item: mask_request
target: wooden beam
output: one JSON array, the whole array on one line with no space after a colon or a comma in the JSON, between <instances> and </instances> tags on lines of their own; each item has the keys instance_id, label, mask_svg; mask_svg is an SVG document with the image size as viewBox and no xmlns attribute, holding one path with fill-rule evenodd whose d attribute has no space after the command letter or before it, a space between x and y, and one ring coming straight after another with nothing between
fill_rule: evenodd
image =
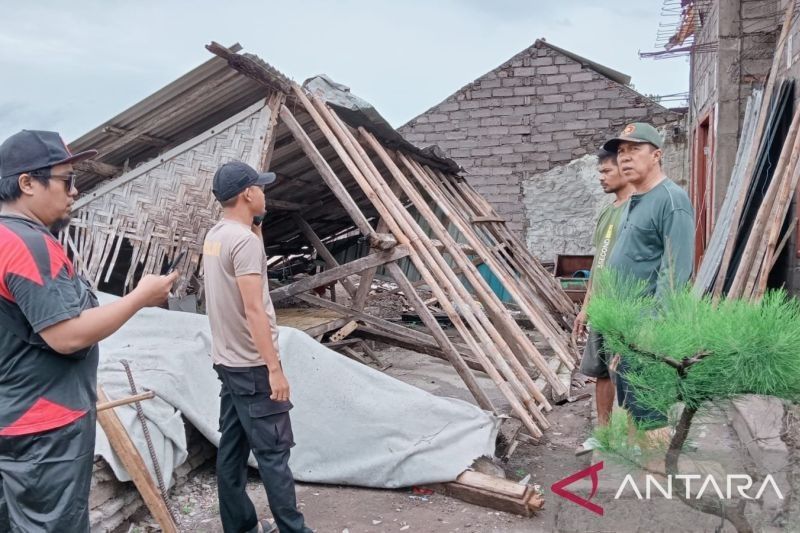
<instances>
[{"instance_id":1,"label":"wooden beam","mask_svg":"<svg viewBox=\"0 0 800 533\"><path fill-rule=\"evenodd\" d=\"M268 198L266 198L266 205L267 209L282 211L304 211L315 207L311 204L305 204Z\"/></svg>"},{"instance_id":2,"label":"wooden beam","mask_svg":"<svg viewBox=\"0 0 800 533\"><path fill-rule=\"evenodd\" d=\"M351 275L359 273L369 268L393 262L408 255L410 250L405 246L399 246L387 252L374 253L332 269L329 269L310 277L301 279L293 283L271 290L270 297L274 303L318 287L324 286Z\"/></svg>"},{"instance_id":3,"label":"wooden beam","mask_svg":"<svg viewBox=\"0 0 800 533\"><path fill-rule=\"evenodd\" d=\"M112 448L119 458L135 485L147 507L165 533L177 533L178 529L171 516L168 508L137 449L116 413L111 408L97 413L97 420L107 437ZM98 384L97 391L97 399L101 404L110 402L102 386Z\"/></svg>"},{"instance_id":4,"label":"wooden beam","mask_svg":"<svg viewBox=\"0 0 800 533\"><path fill-rule=\"evenodd\" d=\"M148 399L151 399L155 397L155 391L146 391L148 392L141 393L117 400L111 401L104 403L98 403L96 406L96 411L98 412L117 407L122 405L126 405Z\"/></svg>"},{"instance_id":5,"label":"wooden beam","mask_svg":"<svg viewBox=\"0 0 800 533\"><path fill-rule=\"evenodd\" d=\"M122 168L104 163L94 160L84 160L74 164L75 172L91 174L104 177L105 178L112 178L122 174Z\"/></svg>"},{"instance_id":6,"label":"wooden beam","mask_svg":"<svg viewBox=\"0 0 800 533\"><path fill-rule=\"evenodd\" d=\"M504 223L507 221L501 217L497 216L470 216L470 222L474 224L481 223L493 222L498 223Z\"/></svg>"},{"instance_id":7,"label":"wooden beam","mask_svg":"<svg viewBox=\"0 0 800 533\"><path fill-rule=\"evenodd\" d=\"M287 94L291 92L291 81L284 75L276 69L263 62L259 62L247 56L238 54L227 48L213 41L205 48L212 53L226 60L231 68L264 86L272 90L277 90Z\"/></svg>"},{"instance_id":8,"label":"wooden beam","mask_svg":"<svg viewBox=\"0 0 800 533\"><path fill-rule=\"evenodd\" d=\"M270 110L270 117L266 135L263 141L263 147L255 168L262 172L267 171L271 164L278 131L278 123L280 107L283 105L286 99L286 95L282 93L274 93L270 98L267 106Z\"/></svg>"}]
</instances>

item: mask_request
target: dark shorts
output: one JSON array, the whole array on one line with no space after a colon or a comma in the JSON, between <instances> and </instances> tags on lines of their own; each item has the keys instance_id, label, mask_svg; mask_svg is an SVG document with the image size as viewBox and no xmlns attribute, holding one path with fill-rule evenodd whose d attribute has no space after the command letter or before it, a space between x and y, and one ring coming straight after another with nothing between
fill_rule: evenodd
<instances>
[{"instance_id":1,"label":"dark shorts","mask_svg":"<svg viewBox=\"0 0 800 533\"><path fill-rule=\"evenodd\" d=\"M624 376L628 368L624 358L621 358L617 369L615 382L617 394L617 398L619 405L623 406L630 414L637 426L642 429L653 429L666 426L669 420L662 413L647 408L639 404L637 401L634 389L630 385Z\"/></svg>"},{"instance_id":2,"label":"dark shorts","mask_svg":"<svg viewBox=\"0 0 800 533\"><path fill-rule=\"evenodd\" d=\"M579 371L586 376L603 379L610 379L609 366L609 358L604 348L603 337L597 332L590 329L587 341L581 362Z\"/></svg>"}]
</instances>

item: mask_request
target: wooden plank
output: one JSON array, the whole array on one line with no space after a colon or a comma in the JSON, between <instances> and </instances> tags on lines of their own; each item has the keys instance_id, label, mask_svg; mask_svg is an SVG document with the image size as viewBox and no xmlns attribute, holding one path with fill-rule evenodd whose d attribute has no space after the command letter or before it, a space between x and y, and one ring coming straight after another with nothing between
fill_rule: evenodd
<instances>
[{"instance_id":1,"label":"wooden plank","mask_svg":"<svg viewBox=\"0 0 800 533\"><path fill-rule=\"evenodd\" d=\"M500 478L475 471L467 470L458 476L455 482L464 485L505 495L510 497L519 498L523 498L527 490L527 486L512 482L506 479Z\"/></svg>"},{"instance_id":2,"label":"wooden plank","mask_svg":"<svg viewBox=\"0 0 800 533\"><path fill-rule=\"evenodd\" d=\"M316 275L301 279L293 283L271 290L270 297L274 303L290 297L334 282L351 275L359 273L371 267L383 265L407 256L409 251L407 246L399 246L390 251L374 253L332 269L326 270Z\"/></svg>"},{"instance_id":3,"label":"wooden plank","mask_svg":"<svg viewBox=\"0 0 800 533\"><path fill-rule=\"evenodd\" d=\"M335 310L315 308L302 308L293 307L289 308L278 308L275 310L278 323L281 326L286 326L305 331L305 330L343 318L347 318L345 315Z\"/></svg>"},{"instance_id":4,"label":"wooden plank","mask_svg":"<svg viewBox=\"0 0 800 533\"><path fill-rule=\"evenodd\" d=\"M273 93L267 106L270 110L270 119L260 156L261 156L254 168L262 172L267 171L270 167L274 150L274 147L277 136L277 127L280 108L284 103L286 99L286 95L282 93Z\"/></svg>"},{"instance_id":5,"label":"wooden plank","mask_svg":"<svg viewBox=\"0 0 800 533\"><path fill-rule=\"evenodd\" d=\"M84 160L74 164L74 168L77 173L86 173L104 177L105 178L112 178L122 174L122 168L111 165L94 160Z\"/></svg>"},{"instance_id":6,"label":"wooden plank","mask_svg":"<svg viewBox=\"0 0 800 533\"><path fill-rule=\"evenodd\" d=\"M490 215L486 216L474 216L470 217L470 222L474 224L492 222L500 223L504 223L507 221L503 218L498 216L493 216Z\"/></svg>"},{"instance_id":7,"label":"wooden plank","mask_svg":"<svg viewBox=\"0 0 800 533\"><path fill-rule=\"evenodd\" d=\"M203 142L235 125L262 109L266 104L266 98L220 123L212 128L147 162L82 196L73 205L73 211L79 210L105 194L141 176L168 161L188 151Z\"/></svg>"},{"instance_id":8,"label":"wooden plank","mask_svg":"<svg viewBox=\"0 0 800 533\"><path fill-rule=\"evenodd\" d=\"M787 3L783 24L780 35L777 41L772 64L764 89L759 116L756 124L754 138L760 140L762 139L773 95L773 90L779 71L779 66L784 53L785 42L788 36L795 9L795 2L791 1ZM716 298L720 297L724 289L726 273L728 271L737 239L735 233L727 241L723 255L713 293ZM761 142L753 142L744 173L745 177L743 187L744 191L748 190L753 179L754 169L757 162ZM745 206L746 194L742 194L738 199L729 223L732 229L739 227Z\"/></svg>"},{"instance_id":9,"label":"wooden plank","mask_svg":"<svg viewBox=\"0 0 800 533\"><path fill-rule=\"evenodd\" d=\"M264 63L261 63L247 56L238 54L233 50L225 47L213 41L205 48L212 53L226 60L231 68L261 84L269 89L289 93L291 89L290 86L291 81L276 69Z\"/></svg>"},{"instance_id":10,"label":"wooden plank","mask_svg":"<svg viewBox=\"0 0 800 533\"><path fill-rule=\"evenodd\" d=\"M305 330L305 333L312 337L315 337L323 335L331 331L338 329L342 327L351 320L348 318L344 318L324 323L317 326L311 327Z\"/></svg>"},{"instance_id":11,"label":"wooden plank","mask_svg":"<svg viewBox=\"0 0 800 533\"><path fill-rule=\"evenodd\" d=\"M177 533L178 529L171 516L169 510L136 447L113 409L108 409L97 413L97 420L107 437L112 447L134 483L148 509L165 533ZM110 401L101 385L97 385L97 400L102 404Z\"/></svg>"},{"instance_id":12,"label":"wooden plank","mask_svg":"<svg viewBox=\"0 0 800 533\"><path fill-rule=\"evenodd\" d=\"M334 342L341 341L355 331L358 327L358 323L355 321L350 321L337 331L331 335L330 340Z\"/></svg>"}]
</instances>

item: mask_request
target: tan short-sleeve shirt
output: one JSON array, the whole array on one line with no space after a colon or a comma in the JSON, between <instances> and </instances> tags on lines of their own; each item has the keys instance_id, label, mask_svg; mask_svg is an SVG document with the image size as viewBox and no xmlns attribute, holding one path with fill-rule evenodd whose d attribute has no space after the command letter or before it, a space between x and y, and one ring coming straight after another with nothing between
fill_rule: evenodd
<instances>
[{"instance_id":1,"label":"tan short-sleeve shirt","mask_svg":"<svg viewBox=\"0 0 800 533\"><path fill-rule=\"evenodd\" d=\"M267 273L267 259L262 242L247 225L227 219L223 219L208 232L204 244L203 258L206 310L210 323L212 335L212 358L214 363L232 367L264 366L265 362L258 352L249 330L242 298L236 281L237 277L252 274L261 274L263 283L262 294L265 311L269 320L275 350L279 355L278 328L274 307L269 296Z\"/></svg>"}]
</instances>

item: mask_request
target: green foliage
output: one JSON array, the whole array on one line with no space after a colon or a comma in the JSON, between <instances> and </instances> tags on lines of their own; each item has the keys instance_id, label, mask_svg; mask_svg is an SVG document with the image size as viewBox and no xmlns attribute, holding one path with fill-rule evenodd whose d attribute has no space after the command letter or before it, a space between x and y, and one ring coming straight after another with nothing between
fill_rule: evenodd
<instances>
[{"instance_id":1,"label":"green foliage","mask_svg":"<svg viewBox=\"0 0 800 533\"><path fill-rule=\"evenodd\" d=\"M680 401L693 408L698 408L706 401L725 399L748 393L770 395L793 401L800 399L800 304L782 291L769 292L759 303L741 300L724 300L715 305L710 298L695 296L689 288L666 294L659 300L652 296L642 296L645 284L620 277L611 270L599 272L593 281L593 293L587 311L590 324L604 336L607 352L620 354L631 367L625 376L633 388L639 404L667 415L671 406ZM681 378L678 371L662 360L668 358L679 363L685 358L692 358L703 353L703 358L686 369L685 376Z\"/></svg>"}]
</instances>

